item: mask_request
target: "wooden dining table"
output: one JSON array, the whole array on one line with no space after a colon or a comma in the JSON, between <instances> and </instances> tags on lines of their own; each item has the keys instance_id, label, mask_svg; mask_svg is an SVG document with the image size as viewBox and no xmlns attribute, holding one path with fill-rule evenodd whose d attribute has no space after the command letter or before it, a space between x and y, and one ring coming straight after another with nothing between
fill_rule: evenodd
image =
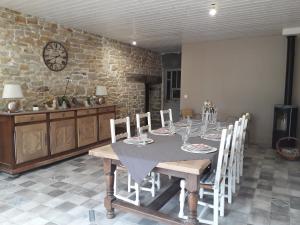
<instances>
[{"instance_id":1,"label":"wooden dining table","mask_svg":"<svg viewBox=\"0 0 300 225\"><path fill-rule=\"evenodd\" d=\"M89 151L89 155L103 159L103 167L106 178L106 196L104 200L104 205L107 211L107 218L112 219L115 217L115 209L138 214L143 217L167 224L178 225L180 224L195 225L199 224L197 217L197 209L199 193L199 180L204 170L210 165L211 161L207 159L199 160L193 160L170 162L161 162L152 170L155 172L167 175L172 177L168 186L149 203L146 205L138 206L124 202L115 198L113 189L114 185L114 173L118 165L121 165L120 161L113 149L111 145L108 145L96 148ZM177 217L173 217L159 211L173 196L177 194L180 189L180 185L179 184L181 179L185 179L186 183L186 188L188 195L188 219L184 220Z\"/></svg>"}]
</instances>

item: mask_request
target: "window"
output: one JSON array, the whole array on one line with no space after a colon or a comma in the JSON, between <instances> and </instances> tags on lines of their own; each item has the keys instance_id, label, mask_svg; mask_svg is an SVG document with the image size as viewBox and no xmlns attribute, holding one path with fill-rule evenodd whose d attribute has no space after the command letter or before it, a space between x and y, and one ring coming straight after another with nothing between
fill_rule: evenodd
<instances>
[{"instance_id":1,"label":"window","mask_svg":"<svg viewBox=\"0 0 300 225\"><path fill-rule=\"evenodd\" d=\"M179 99L180 97L181 79L181 70L175 69L177 70L168 70L166 71L167 75L166 80L166 99L168 100Z\"/></svg>"}]
</instances>

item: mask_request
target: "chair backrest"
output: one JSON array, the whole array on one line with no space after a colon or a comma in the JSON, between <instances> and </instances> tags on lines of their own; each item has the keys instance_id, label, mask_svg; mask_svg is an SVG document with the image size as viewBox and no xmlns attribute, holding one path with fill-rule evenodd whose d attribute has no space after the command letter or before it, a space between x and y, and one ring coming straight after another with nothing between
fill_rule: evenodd
<instances>
[{"instance_id":1,"label":"chair backrest","mask_svg":"<svg viewBox=\"0 0 300 225\"><path fill-rule=\"evenodd\" d=\"M250 116L250 115L251 114L247 113L242 117L244 117L243 132L243 137L242 144L246 143L245 142L246 135L248 123Z\"/></svg>"},{"instance_id":2,"label":"chair backrest","mask_svg":"<svg viewBox=\"0 0 300 225\"><path fill-rule=\"evenodd\" d=\"M151 126L151 113L149 112L141 114L136 114L136 121L137 129L140 129L144 131L145 130L151 131L152 127ZM147 125L143 126L141 126L141 119L143 118L147 118Z\"/></svg>"},{"instance_id":3,"label":"chair backrest","mask_svg":"<svg viewBox=\"0 0 300 225\"><path fill-rule=\"evenodd\" d=\"M238 122L239 123L239 127L236 139L236 146L235 150L236 152L240 152L241 150L242 145L243 131L244 122L243 117L241 117Z\"/></svg>"},{"instance_id":4,"label":"chair backrest","mask_svg":"<svg viewBox=\"0 0 300 225\"><path fill-rule=\"evenodd\" d=\"M231 142L233 130L233 125L229 125L228 129L223 129L222 132L220 145L218 157L217 169L216 170L215 183L214 183L216 188L219 188L220 184L220 182L224 179L226 179L226 172L228 161L229 150Z\"/></svg>"},{"instance_id":5,"label":"chair backrest","mask_svg":"<svg viewBox=\"0 0 300 225\"><path fill-rule=\"evenodd\" d=\"M235 157L237 145L239 143L237 143L239 136L239 135L241 128L241 121L235 121L233 133L231 146L230 150L230 154L229 159L228 168L231 169L233 165Z\"/></svg>"},{"instance_id":6,"label":"chair backrest","mask_svg":"<svg viewBox=\"0 0 300 225\"><path fill-rule=\"evenodd\" d=\"M169 109L167 110L160 110L161 120L162 127L165 127L166 123L164 116L166 114L170 115L169 116L169 121L172 121L173 123L172 110L173 109Z\"/></svg>"},{"instance_id":7,"label":"chair backrest","mask_svg":"<svg viewBox=\"0 0 300 225\"><path fill-rule=\"evenodd\" d=\"M130 126L130 118L128 117L124 118L118 119L110 119L111 136L111 140L113 144L114 143L118 140L124 138L129 138L131 137ZM123 122L126 126L126 132L122 133L116 135L116 125L123 124Z\"/></svg>"},{"instance_id":8,"label":"chair backrest","mask_svg":"<svg viewBox=\"0 0 300 225\"><path fill-rule=\"evenodd\" d=\"M248 112L245 114L246 118L246 120L247 118L249 122L251 116L249 112Z\"/></svg>"},{"instance_id":9,"label":"chair backrest","mask_svg":"<svg viewBox=\"0 0 300 225\"><path fill-rule=\"evenodd\" d=\"M184 108L182 109L181 110L181 115L183 119L186 119L194 117L193 116L193 110L190 108Z\"/></svg>"}]
</instances>

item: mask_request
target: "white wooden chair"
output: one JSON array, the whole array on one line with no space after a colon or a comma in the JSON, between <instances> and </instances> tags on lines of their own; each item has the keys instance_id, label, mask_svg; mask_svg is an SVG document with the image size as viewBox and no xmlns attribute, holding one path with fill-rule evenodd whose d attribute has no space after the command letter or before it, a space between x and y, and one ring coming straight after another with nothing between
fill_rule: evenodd
<instances>
[{"instance_id":1,"label":"white wooden chair","mask_svg":"<svg viewBox=\"0 0 300 225\"><path fill-rule=\"evenodd\" d=\"M250 140L250 136L249 123L251 119L251 115L248 111L245 115L247 120L248 120L247 123L246 135L245 140L245 148L247 148L249 144Z\"/></svg>"},{"instance_id":2,"label":"white wooden chair","mask_svg":"<svg viewBox=\"0 0 300 225\"><path fill-rule=\"evenodd\" d=\"M232 202L232 194L236 192L236 151L238 143L240 138L241 126L241 121L235 121L232 140L230 151L228 166L227 171L227 176L226 174L227 180L227 187L225 196L228 200L228 203L231 204Z\"/></svg>"},{"instance_id":3,"label":"white wooden chair","mask_svg":"<svg viewBox=\"0 0 300 225\"><path fill-rule=\"evenodd\" d=\"M136 123L138 131L140 129L144 131L147 130L149 133L151 130L151 113L149 112L141 114L136 114ZM155 185L159 191L160 187L160 174L158 173L151 172L145 179L145 181L147 181L151 183L151 187L149 188L144 187L140 187L140 190L145 191L149 191L150 193L151 191L152 197L155 197ZM143 118L147 118L147 125L141 126L141 119ZM130 181L130 188L134 188L136 186L132 186Z\"/></svg>"},{"instance_id":4,"label":"white wooden chair","mask_svg":"<svg viewBox=\"0 0 300 225\"><path fill-rule=\"evenodd\" d=\"M125 138L129 138L131 137L130 126L130 119L131 118L127 117L126 118L118 119L110 119L111 137L112 143L116 143L116 141ZM115 169L114 184L114 196L117 198L129 203L139 206L140 204L139 196L140 188L139 184L135 182L134 186L133 186L135 191L130 194L131 195L126 196L120 195L118 191L118 186L117 181L118 171L122 170L126 170L125 168L118 166L116 170ZM126 132L116 135L116 125L122 124L126 123ZM131 184L131 177L129 173L128 174L128 192L131 192L132 187ZM130 197L135 194L135 200L131 200Z\"/></svg>"},{"instance_id":5,"label":"white wooden chair","mask_svg":"<svg viewBox=\"0 0 300 225\"><path fill-rule=\"evenodd\" d=\"M213 204L205 203L207 202L198 201L198 204L204 207L199 214L198 219L200 223L218 225L218 218L220 212L220 216L224 216L225 200L225 188L226 172L228 160L228 155L232 137L233 126L231 124L227 129L223 129L221 139L218 156L217 169L206 175L201 178L200 185L200 198L202 198L204 193L204 189L212 191L207 193L213 195ZM181 179L181 190L179 199L180 201L180 210L178 216L181 218L188 218L184 214L185 192L185 181ZM202 217L205 212L208 208L213 209L213 220L203 219Z\"/></svg>"},{"instance_id":6,"label":"white wooden chair","mask_svg":"<svg viewBox=\"0 0 300 225\"><path fill-rule=\"evenodd\" d=\"M247 130L248 122L249 119L248 119L250 115L251 114L247 113L243 116L244 122L242 130L242 138L241 143L240 160L240 166L239 170L240 172L240 176L244 175L243 174L243 167L244 157L245 143Z\"/></svg>"},{"instance_id":7,"label":"white wooden chair","mask_svg":"<svg viewBox=\"0 0 300 225\"><path fill-rule=\"evenodd\" d=\"M136 114L136 123L137 129L141 129L143 131L147 130L149 133L152 129L151 120L151 113L149 112L141 114ZM141 126L141 119L144 119L142 118L147 118L147 124L143 126Z\"/></svg>"},{"instance_id":8,"label":"white wooden chair","mask_svg":"<svg viewBox=\"0 0 300 225\"><path fill-rule=\"evenodd\" d=\"M169 122L165 120L165 114L168 114L169 116L169 121L172 121L173 123L172 109L167 109L169 110L160 110L161 120L162 127L165 127L167 122Z\"/></svg>"},{"instance_id":9,"label":"white wooden chair","mask_svg":"<svg viewBox=\"0 0 300 225\"><path fill-rule=\"evenodd\" d=\"M240 178L243 174L243 164L244 158L245 140L247 130L248 120L245 113L245 115L243 115L241 119L240 118L242 124L241 127L240 135L240 139L238 143L236 151L237 151L236 156L236 181L239 185L240 181Z\"/></svg>"},{"instance_id":10,"label":"white wooden chair","mask_svg":"<svg viewBox=\"0 0 300 225\"><path fill-rule=\"evenodd\" d=\"M243 115L239 120L239 122L241 125L239 132L239 136L236 143L236 151L235 158L236 156L235 163L235 175L236 183L239 184L240 182L240 174L241 158L242 140L243 133L244 119L245 119Z\"/></svg>"}]
</instances>

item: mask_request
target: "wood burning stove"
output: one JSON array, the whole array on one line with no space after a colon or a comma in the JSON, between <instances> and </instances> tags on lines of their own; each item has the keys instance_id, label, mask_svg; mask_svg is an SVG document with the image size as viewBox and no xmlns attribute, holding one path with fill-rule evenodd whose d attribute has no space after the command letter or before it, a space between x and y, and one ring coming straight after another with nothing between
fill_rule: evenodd
<instances>
[{"instance_id":1,"label":"wood burning stove","mask_svg":"<svg viewBox=\"0 0 300 225\"><path fill-rule=\"evenodd\" d=\"M285 86L284 105L275 105L274 110L273 133L272 146L275 150L277 141L281 138L286 137L296 137L297 121L297 117L298 111L297 106L292 105L292 100L293 78L294 68L295 46L296 36L287 36L287 53L286 76ZM287 147L293 147L294 141L290 141L287 139L283 144Z\"/></svg>"},{"instance_id":2,"label":"wood burning stove","mask_svg":"<svg viewBox=\"0 0 300 225\"><path fill-rule=\"evenodd\" d=\"M273 133L272 146L275 150L276 144L279 139L285 137L295 137L296 135L297 123L297 117L298 111L297 106L289 105L275 105L274 112ZM293 147L289 145L293 145L294 141L289 142L287 140L286 143L282 143L287 147Z\"/></svg>"}]
</instances>

